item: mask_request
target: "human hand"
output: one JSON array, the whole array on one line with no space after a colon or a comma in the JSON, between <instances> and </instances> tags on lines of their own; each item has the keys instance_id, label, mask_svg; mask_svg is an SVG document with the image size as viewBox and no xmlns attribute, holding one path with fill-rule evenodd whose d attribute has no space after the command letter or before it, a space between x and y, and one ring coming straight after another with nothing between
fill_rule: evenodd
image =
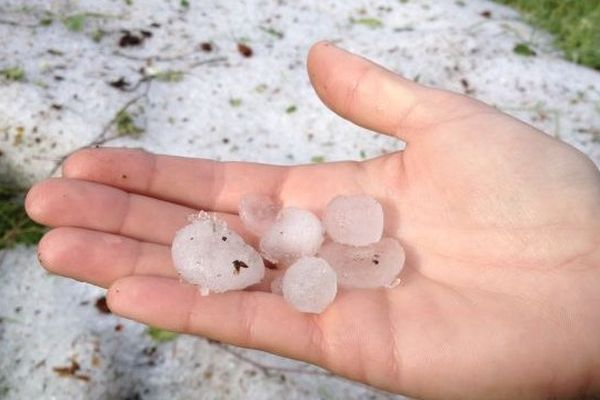
<instances>
[{"instance_id":1,"label":"human hand","mask_svg":"<svg viewBox=\"0 0 600 400\"><path fill-rule=\"evenodd\" d=\"M33 187L26 200L27 211L34 220L54 227L39 243L40 262L52 272L107 287L109 307L117 314L166 329L200 335L241 346L255 348L314 363L341 375L391 391L425 398L522 398L573 397L600 391L600 172L580 152L482 103L461 95L423 87L324 42L312 48L308 62L311 81L321 99L338 114L360 125L408 142L405 150L363 162L347 162L287 167L158 156L135 150L113 149L83 150L71 156L63 165L64 178L47 180ZM408 252L401 285L393 289L342 291L322 315L301 314L285 303L282 297L259 290L201 296L195 287L179 282L171 262L169 246L174 233L196 209L214 210L247 238L236 214L239 198L250 191L277 195L286 206L300 206L320 212L331 198L339 194L366 193L380 200L386 212L386 235L398 237Z\"/></svg>"}]
</instances>

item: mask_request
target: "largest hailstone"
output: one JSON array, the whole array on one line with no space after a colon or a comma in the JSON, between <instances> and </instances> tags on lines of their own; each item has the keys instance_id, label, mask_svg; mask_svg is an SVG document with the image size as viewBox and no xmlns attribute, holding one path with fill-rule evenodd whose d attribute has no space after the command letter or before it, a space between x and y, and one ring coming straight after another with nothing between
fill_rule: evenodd
<instances>
[{"instance_id":1,"label":"largest hailstone","mask_svg":"<svg viewBox=\"0 0 600 400\"><path fill-rule=\"evenodd\" d=\"M192 219L191 223L185 226L176 233L172 245L172 259L176 269L185 281L198 285L204 295L213 292L219 293L234 290L240 290L257 283L261 281L265 272L264 262L258 252L252 247L246 244L240 236L229 229L224 221L217 220L206 213L201 213Z\"/></svg>"}]
</instances>

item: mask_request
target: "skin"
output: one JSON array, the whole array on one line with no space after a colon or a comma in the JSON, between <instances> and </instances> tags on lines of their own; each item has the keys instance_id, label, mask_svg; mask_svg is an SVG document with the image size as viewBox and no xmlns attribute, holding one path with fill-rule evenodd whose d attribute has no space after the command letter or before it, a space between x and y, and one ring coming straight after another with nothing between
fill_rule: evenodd
<instances>
[{"instance_id":1,"label":"skin","mask_svg":"<svg viewBox=\"0 0 600 400\"><path fill-rule=\"evenodd\" d=\"M347 162L288 167L159 156L134 149L86 149L71 155L63 166L63 178L43 181L32 188L26 200L27 213L36 221L54 227L39 243L40 263L52 272L108 288L108 305L114 313L155 326L258 349L313 363L346 377L413 397L455 399L574 398L600 392L600 173L593 163L577 150L470 97L418 85L364 59L322 42L312 47L308 59L309 77L322 102L341 116L361 126L406 141L406 150L362 162ZM236 212L240 197L247 192L262 192L280 198L284 205L305 207L320 212L335 195L363 193L376 197L385 207L387 235L397 237L407 249L407 259L400 286L391 289L341 291L333 304L321 315L302 314L289 307L281 297L258 289L202 297L194 287L179 282L170 260L169 245L175 231L184 224L186 216L199 208L216 212L251 241L256 240L241 228Z\"/></svg>"}]
</instances>

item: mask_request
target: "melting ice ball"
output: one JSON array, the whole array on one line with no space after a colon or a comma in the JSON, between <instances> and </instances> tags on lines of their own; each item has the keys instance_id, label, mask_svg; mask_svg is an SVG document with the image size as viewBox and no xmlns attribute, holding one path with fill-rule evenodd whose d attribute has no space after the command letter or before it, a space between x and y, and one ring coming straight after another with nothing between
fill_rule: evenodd
<instances>
[{"instance_id":1,"label":"melting ice ball","mask_svg":"<svg viewBox=\"0 0 600 400\"><path fill-rule=\"evenodd\" d=\"M282 284L282 291L285 300L300 311L310 313L322 313L334 299L337 292L337 277L335 272L324 259L316 257L303 257L290 266L283 277Z\"/></svg>"},{"instance_id":2,"label":"melting ice ball","mask_svg":"<svg viewBox=\"0 0 600 400\"><path fill-rule=\"evenodd\" d=\"M405 257L404 249L395 238L384 238L377 243L367 246L359 247L349 246L333 242L327 242L321 248L318 255L326 260L337 273L338 285L345 288L366 288L391 287L404 265Z\"/></svg>"},{"instance_id":3,"label":"melting ice ball","mask_svg":"<svg viewBox=\"0 0 600 400\"><path fill-rule=\"evenodd\" d=\"M191 219L191 223L185 226L176 233L171 247L172 257L176 269L184 280L199 286L204 296L210 292L222 292L242 289L262 281L265 271L263 260L257 251L245 243L239 235L229 229L224 221L216 219L205 212L201 213Z\"/></svg>"},{"instance_id":4,"label":"melting ice ball","mask_svg":"<svg viewBox=\"0 0 600 400\"><path fill-rule=\"evenodd\" d=\"M354 195L350 196L338 196L331 201L327 206L324 212L323 219L323 223L328 235L336 242L354 246L365 246L379 241L382 236L384 225L384 218L382 206L374 198L364 195Z\"/></svg>"},{"instance_id":5,"label":"melting ice ball","mask_svg":"<svg viewBox=\"0 0 600 400\"><path fill-rule=\"evenodd\" d=\"M318 217L308 210L291 207L282 209L276 220L269 228L260 240L260 249L264 257L273 262L291 262L303 256L315 255L324 239L323 227Z\"/></svg>"},{"instance_id":6,"label":"melting ice ball","mask_svg":"<svg viewBox=\"0 0 600 400\"><path fill-rule=\"evenodd\" d=\"M239 209L239 215L242 222L248 230L258 236L262 236L275 221L278 213L281 209L281 205L273 200L271 197L263 194L255 193L245 194L240 200Z\"/></svg>"}]
</instances>

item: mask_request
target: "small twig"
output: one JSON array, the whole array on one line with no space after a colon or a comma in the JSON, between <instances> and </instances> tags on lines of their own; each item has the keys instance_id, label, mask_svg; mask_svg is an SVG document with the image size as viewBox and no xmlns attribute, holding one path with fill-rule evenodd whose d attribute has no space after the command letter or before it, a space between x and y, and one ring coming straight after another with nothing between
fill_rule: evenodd
<instances>
[{"instance_id":1,"label":"small twig","mask_svg":"<svg viewBox=\"0 0 600 400\"><path fill-rule=\"evenodd\" d=\"M147 97L152 81L152 77L145 77L136 83L135 88L139 87L141 84L146 83L146 87L142 93L134 97L128 101L120 108L116 112L113 117L103 128L97 137L93 141L86 145L78 148L59 158L55 166L50 172L49 176L52 176L60 167L66 158L77 151L92 146L99 146L119 137L117 136L107 136L110 129L115 123L119 115L120 114L126 111L133 105L143 98Z\"/></svg>"},{"instance_id":2,"label":"small twig","mask_svg":"<svg viewBox=\"0 0 600 400\"><path fill-rule=\"evenodd\" d=\"M167 61L174 61L182 59L186 57L195 53L194 51L171 56L162 56L156 55L152 56L137 56L123 53L119 51L113 51L113 55L123 58L135 61L142 61L146 62L151 60L160 62Z\"/></svg>"},{"instance_id":3,"label":"small twig","mask_svg":"<svg viewBox=\"0 0 600 400\"><path fill-rule=\"evenodd\" d=\"M114 139L114 137L108 137L106 136L109 130L114 124L120 114L126 111L133 105L143 98L147 97L149 91L151 86L152 80L151 78L143 78L133 87L138 88L142 83L146 83L146 87L142 93L134 97L128 101L117 111L113 117L104 127L100 134L95 140L90 143L91 146L95 146L103 144L110 140Z\"/></svg>"},{"instance_id":4,"label":"small twig","mask_svg":"<svg viewBox=\"0 0 600 400\"><path fill-rule=\"evenodd\" d=\"M122 52L117 50L113 52L113 55L123 58L135 61L140 61L149 62L147 61L165 62L181 60L187 57L193 55L198 53L193 51L177 54L166 56L157 55L143 56L139 56L128 54ZM199 61L199 65L213 63L227 60L227 57L216 57L216 58Z\"/></svg>"},{"instance_id":5,"label":"small twig","mask_svg":"<svg viewBox=\"0 0 600 400\"><path fill-rule=\"evenodd\" d=\"M19 27L34 28L39 26L39 24L31 24L21 23L14 21L8 20L4 20L0 19L0 25L5 25Z\"/></svg>"},{"instance_id":6,"label":"small twig","mask_svg":"<svg viewBox=\"0 0 600 400\"><path fill-rule=\"evenodd\" d=\"M140 100L147 97L152 83L157 75L147 75L138 80L131 88L121 89L126 92L136 92L144 83L146 86L142 93L134 97L128 101L119 109L115 113L112 118L102 129L96 138L90 143L84 146L78 148L66 154L58 159L54 167L50 172L49 176L52 176L60 167L66 158L77 151L92 146L99 146L117 138L119 136L107 136L110 129L116 122L119 115L126 111ZM202 60L191 64L190 69L207 64L226 61L227 57L217 57L210 59ZM114 52L115 55L133 59L138 61L143 60L147 61L153 57L143 58L134 58L119 52ZM192 53L188 53L177 57L182 58ZM169 58L163 58L166 62Z\"/></svg>"},{"instance_id":7,"label":"small twig","mask_svg":"<svg viewBox=\"0 0 600 400\"><path fill-rule=\"evenodd\" d=\"M72 13L64 16L66 17L78 15L82 15L86 17L102 19L109 19L122 20L123 16L122 15L112 14L108 14L96 12L75 12L77 13Z\"/></svg>"},{"instance_id":8,"label":"small twig","mask_svg":"<svg viewBox=\"0 0 600 400\"><path fill-rule=\"evenodd\" d=\"M208 64L220 62L224 62L228 60L227 57L219 57L211 59L197 61L191 64L190 65L190 69L200 66Z\"/></svg>"}]
</instances>

